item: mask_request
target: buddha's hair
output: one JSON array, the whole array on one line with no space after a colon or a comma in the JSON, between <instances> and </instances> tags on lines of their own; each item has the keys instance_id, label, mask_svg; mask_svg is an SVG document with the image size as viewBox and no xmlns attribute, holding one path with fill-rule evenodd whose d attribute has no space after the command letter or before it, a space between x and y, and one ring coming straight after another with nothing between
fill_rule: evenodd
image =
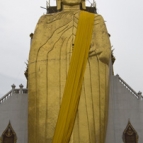
<instances>
[{"instance_id":1,"label":"buddha's hair","mask_svg":"<svg viewBox=\"0 0 143 143\"><path fill-rule=\"evenodd\" d=\"M57 10L60 10L61 8L61 6L62 0L56 0L57 6ZM81 3L82 9L86 9L85 2L85 0L81 0Z\"/></svg>"}]
</instances>

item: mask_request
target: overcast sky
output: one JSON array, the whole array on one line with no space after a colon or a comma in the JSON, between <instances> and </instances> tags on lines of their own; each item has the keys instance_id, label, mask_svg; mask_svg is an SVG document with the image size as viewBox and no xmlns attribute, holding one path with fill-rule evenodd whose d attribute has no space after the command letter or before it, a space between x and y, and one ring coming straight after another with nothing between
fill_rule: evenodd
<instances>
[{"instance_id":1,"label":"overcast sky","mask_svg":"<svg viewBox=\"0 0 143 143\"><path fill-rule=\"evenodd\" d=\"M40 8L40 6L45 7L46 1L44 0L0 0L0 97L7 93L10 90L13 83L18 87L21 83L25 86L26 84L26 80L24 76L24 72L26 68L25 61L27 63L30 46L30 41L29 34L34 32L35 27L37 22L41 15L45 14L45 10ZM116 60L114 67L114 71L115 75L118 74L137 92L139 91L143 91L143 0L137 0L135 1L131 0L96 0L98 12L100 14L103 16L107 26L108 31L111 35L111 43L113 47ZM51 5L54 5L55 1L51 1Z\"/></svg>"}]
</instances>

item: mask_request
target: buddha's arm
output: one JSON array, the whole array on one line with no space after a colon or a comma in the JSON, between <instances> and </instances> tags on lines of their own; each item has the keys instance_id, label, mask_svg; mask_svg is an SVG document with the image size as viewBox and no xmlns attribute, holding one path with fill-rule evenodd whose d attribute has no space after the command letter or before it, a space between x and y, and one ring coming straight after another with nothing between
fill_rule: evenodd
<instances>
[{"instance_id":1,"label":"buddha's arm","mask_svg":"<svg viewBox=\"0 0 143 143\"><path fill-rule=\"evenodd\" d=\"M39 21L36 28L32 42L31 51L31 55L35 55L34 56L30 56L30 62L32 63L36 61L37 61L37 56L39 60L46 60L47 57L43 55L43 53L47 53L51 51L54 47L56 42L58 42L61 37L62 39L62 35L64 35L66 31L67 31L72 28L72 20L68 21L65 25L64 20L63 21L59 19L57 20L57 24L59 20L60 25L56 27L58 28L53 27L56 25L56 22L54 21L48 24L47 23L49 22L46 17L47 16L42 16ZM60 23L61 22L63 23ZM50 28L51 27L53 28Z\"/></svg>"},{"instance_id":2,"label":"buddha's arm","mask_svg":"<svg viewBox=\"0 0 143 143\"><path fill-rule=\"evenodd\" d=\"M91 43L90 55L89 56L97 55L100 61L101 61L106 64L109 64L109 61L111 53L111 47L108 33L106 27L106 26L102 17L103 16L97 15L95 15L94 27L92 40Z\"/></svg>"}]
</instances>

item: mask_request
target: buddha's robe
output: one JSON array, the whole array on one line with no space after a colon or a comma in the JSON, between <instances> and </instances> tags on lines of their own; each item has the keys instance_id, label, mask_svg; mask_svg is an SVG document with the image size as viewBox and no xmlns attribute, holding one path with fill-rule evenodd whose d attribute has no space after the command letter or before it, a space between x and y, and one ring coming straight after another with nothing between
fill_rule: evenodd
<instances>
[{"instance_id":1,"label":"buddha's robe","mask_svg":"<svg viewBox=\"0 0 143 143\"><path fill-rule=\"evenodd\" d=\"M56 124L64 90L67 75L74 46L74 40L76 35L76 31L78 23L79 14L79 10L75 11L65 11L57 13L44 15L41 17L36 27L33 38L29 58L29 62L28 69L29 67L28 80L29 97L28 99L29 103L28 112L28 137L29 143L51 143L53 137ZM103 18L99 15L95 14L94 26L88 60L84 76L79 104L73 131L71 136L70 143L104 143L106 130L107 114L108 106L109 70L109 66L110 54L111 48L108 33L105 26Z\"/></svg>"}]
</instances>

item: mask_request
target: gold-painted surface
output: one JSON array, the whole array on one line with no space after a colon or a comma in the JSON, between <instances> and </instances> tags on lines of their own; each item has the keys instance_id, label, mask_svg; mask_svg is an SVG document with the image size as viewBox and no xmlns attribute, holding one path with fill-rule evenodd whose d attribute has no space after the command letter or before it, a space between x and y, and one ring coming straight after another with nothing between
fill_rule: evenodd
<instances>
[{"instance_id":1,"label":"gold-painted surface","mask_svg":"<svg viewBox=\"0 0 143 143\"><path fill-rule=\"evenodd\" d=\"M80 96L81 94L81 90L83 79L84 73L86 66L89 50L90 45L91 41L93 28L94 20L94 14L89 13L87 12L81 11L80 13L77 30L75 40L74 47L71 59L69 68L66 82L63 95L62 101L60 109L56 126L52 143L68 143L70 139L73 128L76 115L79 103ZM88 34L88 35L86 34L87 32Z\"/></svg>"},{"instance_id":2,"label":"gold-painted surface","mask_svg":"<svg viewBox=\"0 0 143 143\"><path fill-rule=\"evenodd\" d=\"M29 95L28 99L29 103L28 112L28 143L51 143L54 133L62 98L69 68L70 61L73 49L73 47L79 16L79 10L75 11L65 11L48 15L45 15L41 17L36 27L33 38L29 57L28 74L28 81ZM80 99L78 109L74 126L71 138L69 143L104 143L107 119L108 99L109 66L108 65L110 57L111 48L107 30L103 19L100 15L94 14L94 25L92 37L88 59L83 81Z\"/></svg>"}]
</instances>

